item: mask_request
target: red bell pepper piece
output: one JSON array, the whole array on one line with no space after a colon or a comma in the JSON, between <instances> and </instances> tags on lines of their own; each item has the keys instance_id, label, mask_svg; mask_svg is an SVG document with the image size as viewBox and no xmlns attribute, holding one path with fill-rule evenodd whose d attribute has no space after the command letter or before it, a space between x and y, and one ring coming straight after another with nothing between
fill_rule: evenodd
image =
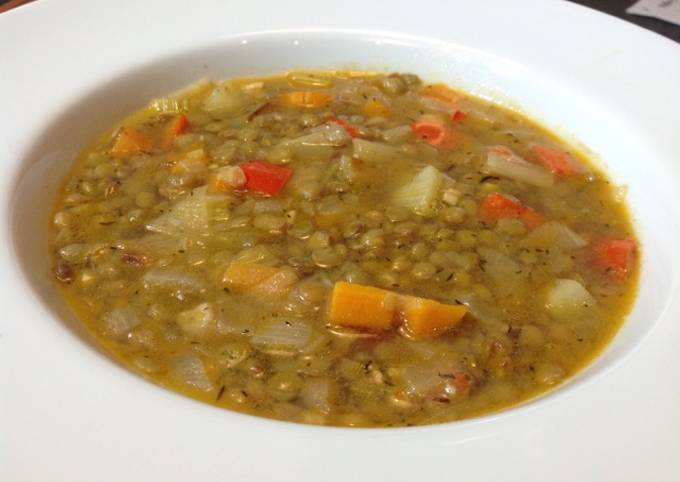
<instances>
[{"instance_id":1,"label":"red bell pepper piece","mask_svg":"<svg viewBox=\"0 0 680 482\"><path fill-rule=\"evenodd\" d=\"M535 145L530 149L536 159L545 166L554 174L562 177L572 175L576 172L574 162L569 155L565 152L544 146L540 145Z\"/></svg>"},{"instance_id":2,"label":"red bell pepper piece","mask_svg":"<svg viewBox=\"0 0 680 482\"><path fill-rule=\"evenodd\" d=\"M464 120L467 115L466 113L460 110L457 110L453 112L451 116L451 120L455 122L460 122Z\"/></svg>"},{"instance_id":3,"label":"red bell pepper piece","mask_svg":"<svg viewBox=\"0 0 680 482\"><path fill-rule=\"evenodd\" d=\"M175 117L169 122L168 127L169 130L176 135L182 134L190 128L190 124L185 114L182 114Z\"/></svg>"},{"instance_id":4,"label":"red bell pepper piece","mask_svg":"<svg viewBox=\"0 0 680 482\"><path fill-rule=\"evenodd\" d=\"M293 172L291 169L262 161L255 160L251 160L245 162L240 166L246 177L246 181L245 188L250 191L269 196L275 196L281 191Z\"/></svg>"},{"instance_id":5,"label":"red bell pepper piece","mask_svg":"<svg viewBox=\"0 0 680 482\"><path fill-rule=\"evenodd\" d=\"M634 265L634 254L637 246L633 240L627 239L606 239L596 242L592 247L594 255L595 265L600 269L611 275L612 277L621 281L627 279Z\"/></svg>"}]
</instances>

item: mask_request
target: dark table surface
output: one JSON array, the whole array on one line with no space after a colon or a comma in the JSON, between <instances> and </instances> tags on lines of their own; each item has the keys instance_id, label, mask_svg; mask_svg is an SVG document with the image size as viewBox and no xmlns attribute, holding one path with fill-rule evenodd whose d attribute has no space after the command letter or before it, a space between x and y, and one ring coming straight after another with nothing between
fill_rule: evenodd
<instances>
[{"instance_id":1,"label":"dark table surface","mask_svg":"<svg viewBox=\"0 0 680 482\"><path fill-rule=\"evenodd\" d=\"M658 33L675 41L680 43L680 26L658 19L628 14L624 11L637 0L568 0L612 15ZM33 0L0 0L0 13L32 1Z\"/></svg>"},{"instance_id":2,"label":"dark table surface","mask_svg":"<svg viewBox=\"0 0 680 482\"><path fill-rule=\"evenodd\" d=\"M569 0L575 3L601 11L646 28L680 43L680 26L658 19L628 14L624 11L638 0Z\"/></svg>"}]
</instances>

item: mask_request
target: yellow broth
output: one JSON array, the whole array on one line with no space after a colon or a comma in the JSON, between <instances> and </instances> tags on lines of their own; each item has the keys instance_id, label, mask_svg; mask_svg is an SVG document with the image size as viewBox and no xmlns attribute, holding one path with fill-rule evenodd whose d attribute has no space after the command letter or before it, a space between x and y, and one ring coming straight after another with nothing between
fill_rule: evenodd
<instances>
[{"instance_id":1,"label":"yellow broth","mask_svg":"<svg viewBox=\"0 0 680 482\"><path fill-rule=\"evenodd\" d=\"M199 400L246 413L306 423L348 426L408 426L457 420L510 407L557 386L587 364L613 336L629 310L637 288L638 250L627 208L609 179L582 155L519 113L442 86L425 84L416 75L345 72L296 72L270 77L196 83L171 96L155 100L104 135L82 154L65 180L53 211L51 243L55 277L76 315L111 356L147 379ZM426 336L416 336L395 319L388 329L376 329L358 314L357 326L341 325L329 318L329 299L337 281L376 287L396 296L413 296L467 309L464 318ZM255 159L271 173L248 171Z\"/></svg>"}]
</instances>

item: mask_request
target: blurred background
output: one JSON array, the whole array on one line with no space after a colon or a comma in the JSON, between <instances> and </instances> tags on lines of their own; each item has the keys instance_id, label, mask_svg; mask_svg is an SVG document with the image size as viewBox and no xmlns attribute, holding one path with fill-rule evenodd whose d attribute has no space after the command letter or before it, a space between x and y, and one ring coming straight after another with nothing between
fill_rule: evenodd
<instances>
[{"instance_id":1,"label":"blurred background","mask_svg":"<svg viewBox=\"0 0 680 482\"><path fill-rule=\"evenodd\" d=\"M604 12L658 33L675 41L680 43L680 26L659 19L626 13L626 10L638 0L569 0L569 1L595 9ZM20 6L33 1L42 1L40 0L0 0L0 13ZM679 0L666 0L665 2L658 0L657 4L673 2Z\"/></svg>"}]
</instances>

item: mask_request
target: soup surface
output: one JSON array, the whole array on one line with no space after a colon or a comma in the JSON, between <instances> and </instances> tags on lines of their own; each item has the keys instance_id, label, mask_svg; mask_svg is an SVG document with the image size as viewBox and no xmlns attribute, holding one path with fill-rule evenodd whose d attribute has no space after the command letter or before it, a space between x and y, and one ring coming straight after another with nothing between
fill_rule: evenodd
<instances>
[{"instance_id":1,"label":"soup surface","mask_svg":"<svg viewBox=\"0 0 680 482\"><path fill-rule=\"evenodd\" d=\"M514 405L558 385L590 361L617 330L635 297L639 249L620 192L588 161L522 115L439 84L424 84L416 75L349 72L294 72L283 75L216 82L200 81L133 114L85 151L67 178L52 215L54 273L70 306L108 353L133 370L162 385L206 402L257 415L307 423L352 426L405 426L457 420Z\"/></svg>"}]
</instances>

